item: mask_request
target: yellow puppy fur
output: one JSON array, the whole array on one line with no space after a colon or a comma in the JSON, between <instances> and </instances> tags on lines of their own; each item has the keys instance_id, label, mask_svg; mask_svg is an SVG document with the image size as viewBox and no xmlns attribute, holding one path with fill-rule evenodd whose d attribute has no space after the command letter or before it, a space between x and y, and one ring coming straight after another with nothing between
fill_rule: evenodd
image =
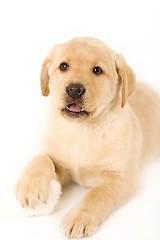
<instances>
[{"instance_id":1,"label":"yellow puppy fur","mask_svg":"<svg viewBox=\"0 0 160 240\"><path fill-rule=\"evenodd\" d=\"M46 129L41 153L35 158L31 162L22 175L15 188L16 196L22 206L28 206L33 209L41 202L47 202L51 180L55 179L62 186L70 179L81 185L91 189L84 197L77 206L70 210L68 214L62 218L61 226L68 237L77 238L90 236L109 214L123 203L133 194L137 187L138 183L139 172L144 163L160 154L160 98L151 88L141 83L136 83L135 75L122 56L117 54L104 43L94 38L76 38L66 43L55 46L44 61L41 72L41 84L42 94L50 97L50 107Z\"/></svg>"}]
</instances>

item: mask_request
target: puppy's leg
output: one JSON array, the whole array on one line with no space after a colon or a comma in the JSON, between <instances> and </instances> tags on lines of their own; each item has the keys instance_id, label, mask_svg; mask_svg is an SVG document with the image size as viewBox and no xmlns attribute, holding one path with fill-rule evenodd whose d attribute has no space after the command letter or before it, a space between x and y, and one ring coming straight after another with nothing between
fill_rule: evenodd
<instances>
[{"instance_id":1,"label":"puppy's leg","mask_svg":"<svg viewBox=\"0 0 160 240\"><path fill-rule=\"evenodd\" d=\"M96 229L99 224L115 209L119 206L135 191L137 179L134 181L128 177L122 177L112 173L100 184L87 193L80 203L77 206L70 210L68 214L63 217L60 227L64 230L65 235L71 238L76 238L87 237L91 235Z\"/></svg>"},{"instance_id":2,"label":"puppy's leg","mask_svg":"<svg viewBox=\"0 0 160 240\"><path fill-rule=\"evenodd\" d=\"M34 209L28 214L31 215L44 215L48 214L52 211L58 200L60 196L61 192L61 185L64 181L64 177L62 173L57 174L55 170L55 167L51 159L46 155L39 155L32 160L22 175L17 184L15 188L15 194L17 199L23 207Z\"/></svg>"}]
</instances>

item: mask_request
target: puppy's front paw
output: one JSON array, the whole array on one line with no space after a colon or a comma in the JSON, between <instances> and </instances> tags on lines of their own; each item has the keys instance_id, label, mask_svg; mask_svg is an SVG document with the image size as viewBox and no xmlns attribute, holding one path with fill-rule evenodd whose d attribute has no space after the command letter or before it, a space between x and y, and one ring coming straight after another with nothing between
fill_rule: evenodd
<instances>
[{"instance_id":1,"label":"puppy's front paw","mask_svg":"<svg viewBox=\"0 0 160 240\"><path fill-rule=\"evenodd\" d=\"M42 175L38 177L33 177L25 176L20 179L15 188L15 192L16 198L20 203L25 210L24 214L28 216L39 215L47 215L51 213L52 212L60 197L61 191L61 187L58 181L54 179L51 182L51 179L47 176L43 177Z\"/></svg>"},{"instance_id":2,"label":"puppy's front paw","mask_svg":"<svg viewBox=\"0 0 160 240\"><path fill-rule=\"evenodd\" d=\"M23 207L29 206L29 207L34 209L40 202L46 202L48 197L49 185L51 180L47 175L37 174L24 174L20 179L15 188L15 194L17 199Z\"/></svg>"},{"instance_id":3,"label":"puppy's front paw","mask_svg":"<svg viewBox=\"0 0 160 240\"><path fill-rule=\"evenodd\" d=\"M76 208L70 210L68 214L64 216L61 222L60 227L63 231L65 235L69 238L77 238L88 237L93 234L96 230L98 225L98 222L95 216L87 212L88 211L81 210L77 207L74 207Z\"/></svg>"}]
</instances>

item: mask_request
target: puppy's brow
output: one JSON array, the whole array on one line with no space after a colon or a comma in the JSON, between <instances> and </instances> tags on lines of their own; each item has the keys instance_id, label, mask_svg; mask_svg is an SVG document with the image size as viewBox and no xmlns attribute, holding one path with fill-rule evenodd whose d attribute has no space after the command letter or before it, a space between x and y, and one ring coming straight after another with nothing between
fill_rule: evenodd
<instances>
[{"instance_id":1,"label":"puppy's brow","mask_svg":"<svg viewBox=\"0 0 160 240\"><path fill-rule=\"evenodd\" d=\"M59 59L59 61L60 63L65 62L69 62L69 58L67 57L63 57Z\"/></svg>"}]
</instances>

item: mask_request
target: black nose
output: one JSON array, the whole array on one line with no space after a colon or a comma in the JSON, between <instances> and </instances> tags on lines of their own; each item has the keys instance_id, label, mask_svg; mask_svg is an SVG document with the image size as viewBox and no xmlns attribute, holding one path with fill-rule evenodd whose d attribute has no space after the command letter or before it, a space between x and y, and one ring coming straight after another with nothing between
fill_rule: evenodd
<instances>
[{"instance_id":1,"label":"black nose","mask_svg":"<svg viewBox=\"0 0 160 240\"><path fill-rule=\"evenodd\" d=\"M68 96L74 99L81 98L84 93L85 93L85 89L83 85L79 84L75 84L71 83L66 87L66 91L68 95Z\"/></svg>"}]
</instances>

